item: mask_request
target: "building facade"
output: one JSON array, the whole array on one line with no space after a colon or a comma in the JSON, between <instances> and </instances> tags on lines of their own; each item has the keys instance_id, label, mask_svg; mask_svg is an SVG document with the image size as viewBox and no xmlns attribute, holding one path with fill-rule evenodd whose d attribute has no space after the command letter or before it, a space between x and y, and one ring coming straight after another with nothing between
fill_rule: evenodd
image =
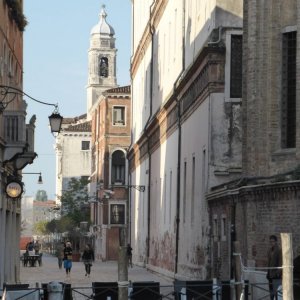
<instances>
[{"instance_id":1,"label":"building facade","mask_svg":"<svg viewBox=\"0 0 300 300\"><path fill-rule=\"evenodd\" d=\"M60 205L60 198L64 191L68 189L68 185L72 177L73 178L79 178L84 177L89 178L91 171L91 121L88 121L85 114L81 116L72 118L64 118L63 121L61 130L59 134L56 138L56 143L55 147L56 153L56 200L58 205Z\"/></svg>"},{"instance_id":2,"label":"building facade","mask_svg":"<svg viewBox=\"0 0 300 300\"><path fill-rule=\"evenodd\" d=\"M124 87L118 87L105 91L99 99L97 109L94 110L92 117L92 167L91 187L94 187L94 194L96 198L91 205L93 232L95 239L95 254L97 259L106 260L118 260L119 234L119 229L127 224L127 203L128 195L127 182L128 166L126 157L130 142L131 110L130 85Z\"/></svg>"},{"instance_id":3,"label":"building facade","mask_svg":"<svg viewBox=\"0 0 300 300\"><path fill-rule=\"evenodd\" d=\"M232 256L234 241L240 244L241 257L245 266L258 267L265 267L267 263L267 252L269 245L269 236L273 234L277 235L280 243L280 233L292 233L293 248L295 256L300 237L298 230L300 224L299 212L299 147L300 143L299 116L299 31L297 30L299 22L299 3L295 1L288 1L278 0L268 4L254 0L244 1L243 48L243 95L242 118L243 123L242 170L242 175L238 180L218 186L208 194L208 200L211 213L211 224L214 237L212 244L212 264L214 277L225 278L232 272L234 258ZM252 281L262 278L260 271L243 274ZM229 226L222 230L222 217L229 221Z\"/></svg>"},{"instance_id":4,"label":"building facade","mask_svg":"<svg viewBox=\"0 0 300 300\"><path fill-rule=\"evenodd\" d=\"M115 46L114 28L106 21L107 14L103 6L99 15L99 22L91 30L89 54L89 65L87 95L88 114L92 121L92 167L90 188L91 202L91 217L92 224L91 231L94 237L94 241L95 255L97 259L106 260L117 260L118 256L119 236L119 229L124 226L127 221L126 217L128 192L126 187L128 170L126 155L130 142L131 113L130 94L130 86L124 86L120 87L117 85L116 70L116 56L117 50Z\"/></svg>"},{"instance_id":5,"label":"building facade","mask_svg":"<svg viewBox=\"0 0 300 300\"><path fill-rule=\"evenodd\" d=\"M21 222L21 197L14 199L8 196L5 192L8 183L17 181L19 186L22 186L22 170L27 164L32 163L37 154L34 151L34 140L35 118L34 115L26 125L26 109L27 105L23 98L23 32L27 23L25 16L23 14L23 1L1 1L0 8L0 88L1 92L0 100L1 104L0 119L0 151L1 171L0 182L1 180L0 203L0 237L1 241L0 248L0 287L4 282L15 283L19 281L19 271L20 263L19 246Z\"/></svg>"},{"instance_id":6,"label":"building facade","mask_svg":"<svg viewBox=\"0 0 300 300\"><path fill-rule=\"evenodd\" d=\"M212 238L208 203L205 195L214 186L236 178L241 174L242 160L241 109L242 87L242 42L243 8L242 1L214 1L159 0L155 1L132 1L133 21L132 29L133 49L131 66L132 88L132 143L129 153L130 185L145 186L147 191L130 190L131 223L130 234L134 262L171 277L182 279L203 279L211 277L210 247Z\"/></svg>"}]
</instances>

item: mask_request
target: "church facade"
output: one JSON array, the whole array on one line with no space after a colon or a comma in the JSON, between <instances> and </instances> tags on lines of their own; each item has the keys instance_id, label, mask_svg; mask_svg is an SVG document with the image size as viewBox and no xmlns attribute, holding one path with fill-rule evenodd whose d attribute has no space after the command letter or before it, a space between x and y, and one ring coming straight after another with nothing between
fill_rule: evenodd
<instances>
[{"instance_id":1,"label":"church facade","mask_svg":"<svg viewBox=\"0 0 300 300\"><path fill-rule=\"evenodd\" d=\"M132 125L132 144L129 153L130 184L147 186L145 193L131 190L131 237L133 252L133 259L135 263L171 277L181 279L202 279L211 278L211 235L210 214L206 195L214 186L229 180L233 180L241 175L242 149L241 121L242 77L242 40L243 10L242 1L173 1L160 0L156 1L133 2L133 55L131 67L133 116ZM231 221L226 219L226 225Z\"/></svg>"}]
</instances>

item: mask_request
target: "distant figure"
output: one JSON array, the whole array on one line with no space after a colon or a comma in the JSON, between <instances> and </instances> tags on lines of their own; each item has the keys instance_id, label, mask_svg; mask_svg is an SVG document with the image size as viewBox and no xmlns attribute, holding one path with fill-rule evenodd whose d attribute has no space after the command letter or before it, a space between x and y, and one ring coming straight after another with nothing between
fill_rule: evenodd
<instances>
[{"instance_id":1,"label":"distant figure","mask_svg":"<svg viewBox=\"0 0 300 300\"><path fill-rule=\"evenodd\" d=\"M64 267L66 271L66 276L69 277L70 277L70 273L72 268L72 250L71 243L69 241L66 243L66 247L64 249L64 256L63 261L64 259Z\"/></svg>"},{"instance_id":2,"label":"distant figure","mask_svg":"<svg viewBox=\"0 0 300 300\"><path fill-rule=\"evenodd\" d=\"M127 250L128 266L130 266L131 268L133 267L132 262L132 250L133 250L130 244L128 242L127 246Z\"/></svg>"},{"instance_id":3,"label":"distant figure","mask_svg":"<svg viewBox=\"0 0 300 300\"><path fill-rule=\"evenodd\" d=\"M58 259L58 263L59 269L62 269L62 265L64 257L64 252L65 244L64 242L60 242L62 243L58 244L56 251L56 255Z\"/></svg>"},{"instance_id":4,"label":"distant figure","mask_svg":"<svg viewBox=\"0 0 300 300\"><path fill-rule=\"evenodd\" d=\"M33 255L34 253L33 254L34 250L34 243L35 242L31 241L26 245L26 250L29 255Z\"/></svg>"},{"instance_id":5,"label":"distant figure","mask_svg":"<svg viewBox=\"0 0 300 300\"><path fill-rule=\"evenodd\" d=\"M40 253L41 245L37 239L36 242L34 244L34 250L36 255L38 255Z\"/></svg>"},{"instance_id":6,"label":"distant figure","mask_svg":"<svg viewBox=\"0 0 300 300\"><path fill-rule=\"evenodd\" d=\"M90 275L92 263L94 260L94 252L90 245L88 244L87 244L83 253L82 258L83 261L85 266L85 272L86 270L85 276L91 277L90 276Z\"/></svg>"},{"instance_id":7,"label":"distant figure","mask_svg":"<svg viewBox=\"0 0 300 300\"><path fill-rule=\"evenodd\" d=\"M281 250L277 243L277 238L275 235L271 235L269 239L270 243L270 247L267 254L268 258L268 269L269 267L267 274L267 278L269 282L270 299L272 300L276 300L278 299L277 294L277 290L280 285L281 285L282 269L279 268L282 267L282 255Z\"/></svg>"}]
</instances>

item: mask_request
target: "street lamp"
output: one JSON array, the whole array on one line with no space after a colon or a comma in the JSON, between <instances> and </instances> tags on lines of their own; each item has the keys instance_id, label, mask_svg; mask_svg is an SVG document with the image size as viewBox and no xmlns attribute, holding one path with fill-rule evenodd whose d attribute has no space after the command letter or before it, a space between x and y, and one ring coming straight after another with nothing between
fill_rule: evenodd
<instances>
[{"instance_id":1,"label":"street lamp","mask_svg":"<svg viewBox=\"0 0 300 300\"><path fill-rule=\"evenodd\" d=\"M26 174L39 174L38 181L37 183L39 184L43 184L43 182L41 172L22 172L22 176L24 174L28 175Z\"/></svg>"},{"instance_id":2,"label":"street lamp","mask_svg":"<svg viewBox=\"0 0 300 300\"><path fill-rule=\"evenodd\" d=\"M50 106L54 106L54 110L52 114L49 116L49 120L52 134L53 133L59 133L61 129L61 126L63 118L59 113L58 110L58 104L49 103L47 102L41 101L32 97L21 90L12 86L0 85L0 114L2 114L9 104L10 103L14 101L16 99L17 95L25 96L30 99L41 104Z\"/></svg>"}]
</instances>

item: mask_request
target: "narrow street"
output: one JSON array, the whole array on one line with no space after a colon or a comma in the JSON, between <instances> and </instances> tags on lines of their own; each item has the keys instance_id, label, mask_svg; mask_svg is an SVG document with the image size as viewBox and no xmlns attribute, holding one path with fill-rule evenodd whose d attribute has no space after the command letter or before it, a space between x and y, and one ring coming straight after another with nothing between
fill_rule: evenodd
<instances>
[{"instance_id":1,"label":"narrow street","mask_svg":"<svg viewBox=\"0 0 300 300\"><path fill-rule=\"evenodd\" d=\"M86 277L83 262L73 262L73 265L70 278L66 278L65 270L58 268L57 258L48 254L43 254L42 266L30 267L25 267L21 264L20 271L20 279L22 284L30 284L30 288L40 287L44 284L54 281L70 284L73 291L73 299L90 299L88 298L92 293L92 282L113 282L118 281L118 266L117 262L94 262L93 264L90 278ZM148 271L144 268L133 266L133 268L129 268L128 273L128 278L130 282L151 281L160 282L160 286L168 286L168 290L173 285L173 281L167 278L162 277Z\"/></svg>"}]
</instances>

